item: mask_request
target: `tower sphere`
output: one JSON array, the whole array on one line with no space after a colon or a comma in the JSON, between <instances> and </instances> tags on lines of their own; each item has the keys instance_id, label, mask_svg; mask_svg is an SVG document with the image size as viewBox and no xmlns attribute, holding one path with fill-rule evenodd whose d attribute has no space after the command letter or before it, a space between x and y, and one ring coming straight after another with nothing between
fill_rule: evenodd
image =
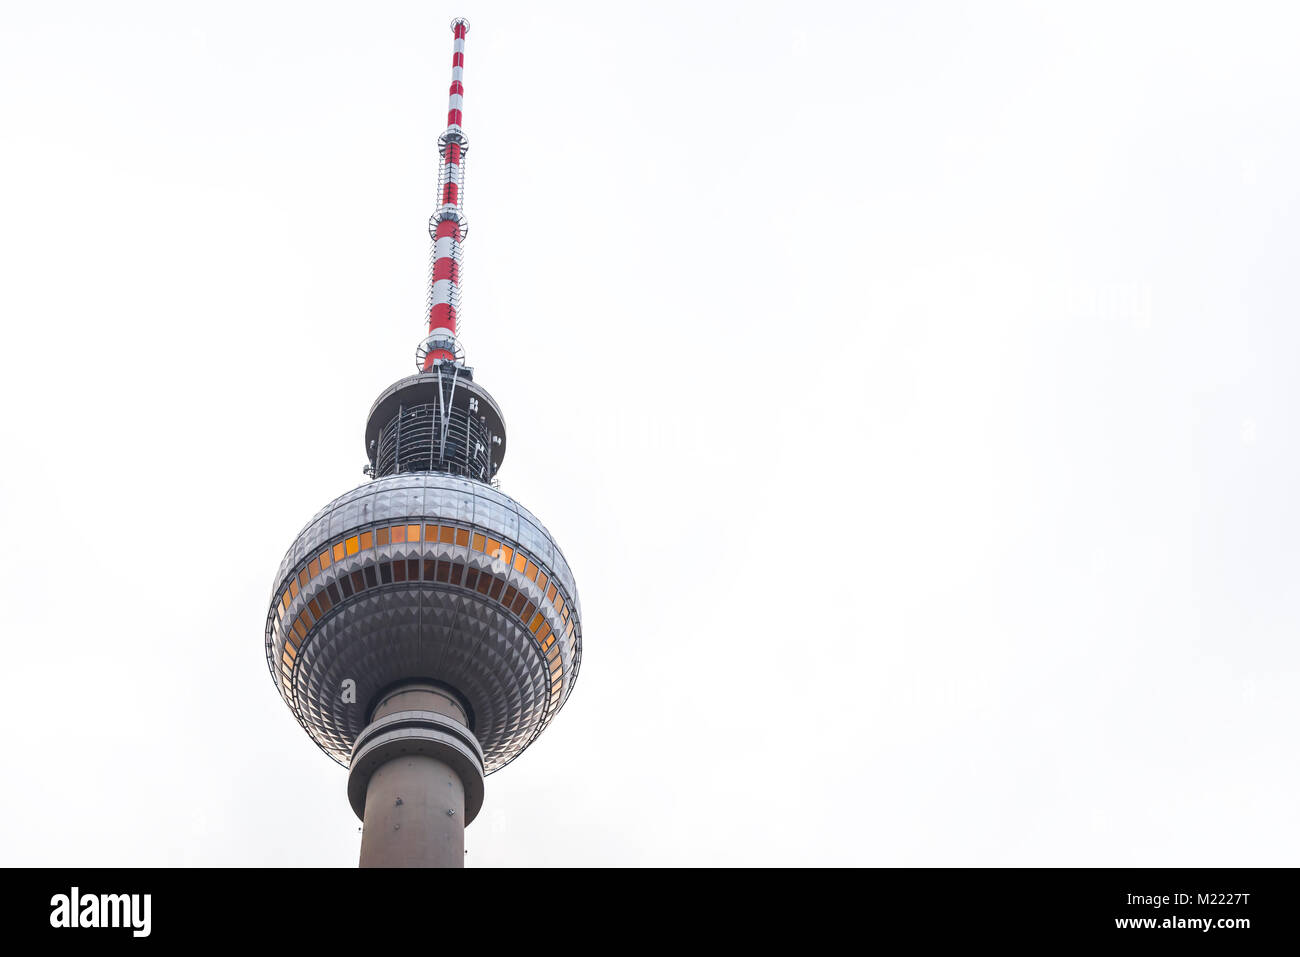
<instances>
[{"instance_id":1,"label":"tower sphere","mask_svg":"<svg viewBox=\"0 0 1300 957\"><path fill-rule=\"evenodd\" d=\"M504 449L504 426L490 396L460 369L458 376L424 373L396 382L375 402L366 433L373 468L391 472L338 497L313 517L286 553L278 571L266 623L265 650L280 693L308 734L329 755L345 766L381 695L404 682L423 681L446 689L462 705L482 752L487 774L511 761L544 729L571 692L581 658L580 606L574 577L555 539L532 513L486 481L500 464L499 454L484 455L474 429L503 438L489 447ZM422 460L438 470L395 471ZM439 395L447 414L446 443L438 414Z\"/></svg>"}]
</instances>

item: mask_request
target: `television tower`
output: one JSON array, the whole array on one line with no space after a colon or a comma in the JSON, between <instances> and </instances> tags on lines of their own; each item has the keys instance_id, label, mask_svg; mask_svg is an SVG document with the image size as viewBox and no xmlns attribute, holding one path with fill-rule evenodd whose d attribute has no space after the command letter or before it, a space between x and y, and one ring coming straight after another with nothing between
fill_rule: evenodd
<instances>
[{"instance_id":1,"label":"television tower","mask_svg":"<svg viewBox=\"0 0 1300 957\"><path fill-rule=\"evenodd\" d=\"M433 243L426 335L417 350L417 373L389 385L372 404L364 431L370 481L332 501L308 523L285 555L277 575L265 629L265 650L272 677L295 718L324 752L349 769L347 792L353 811L363 820L360 866L464 866L464 830L483 806L485 777L515 759L551 722L573 689L581 659L580 613L574 576L553 537L531 513L497 489L494 479L506 450L506 431L500 408L467 367L458 337L459 275L466 226L462 208L468 140L462 126L464 47L469 22L453 20L454 47L447 130L439 137L438 200L428 226Z\"/></svg>"}]
</instances>

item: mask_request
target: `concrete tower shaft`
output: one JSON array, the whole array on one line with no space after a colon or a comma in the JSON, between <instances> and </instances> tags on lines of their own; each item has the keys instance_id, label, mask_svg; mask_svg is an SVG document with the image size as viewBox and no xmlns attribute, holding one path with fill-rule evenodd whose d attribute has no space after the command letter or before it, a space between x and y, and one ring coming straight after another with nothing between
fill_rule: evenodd
<instances>
[{"instance_id":1,"label":"concrete tower shaft","mask_svg":"<svg viewBox=\"0 0 1300 957\"><path fill-rule=\"evenodd\" d=\"M449 689L423 682L408 682L385 694L374 709L372 720L356 743L347 787L354 810L364 822L360 866L450 867L463 865L465 827L477 814L483 802L483 757L467 724L466 708Z\"/></svg>"}]
</instances>

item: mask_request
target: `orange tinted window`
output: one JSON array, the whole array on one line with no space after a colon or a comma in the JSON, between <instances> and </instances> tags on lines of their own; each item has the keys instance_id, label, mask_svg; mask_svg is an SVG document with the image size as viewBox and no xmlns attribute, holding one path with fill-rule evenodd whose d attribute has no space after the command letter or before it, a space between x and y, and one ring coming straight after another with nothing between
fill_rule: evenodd
<instances>
[{"instance_id":1,"label":"orange tinted window","mask_svg":"<svg viewBox=\"0 0 1300 957\"><path fill-rule=\"evenodd\" d=\"M472 539L472 547L474 550L482 552L485 548L485 536L479 533L474 533Z\"/></svg>"},{"instance_id":2,"label":"orange tinted window","mask_svg":"<svg viewBox=\"0 0 1300 957\"><path fill-rule=\"evenodd\" d=\"M534 616L529 626L531 632L536 633L544 619L541 613L537 612Z\"/></svg>"},{"instance_id":3,"label":"orange tinted window","mask_svg":"<svg viewBox=\"0 0 1300 957\"><path fill-rule=\"evenodd\" d=\"M511 547L503 544L499 556L502 562L508 566L510 563L514 553Z\"/></svg>"},{"instance_id":4,"label":"orange tinted window","mask_svg":"<svg viewBox=\"0 0 1300 957\"><path fill-rule=\"evenodd\" d=\"M455 529L455 544L462 547L467 547L469 544L469 539L470 533L464 529Z\"/></svg>"},{"instance_id":5,"label":"orange tinted window","mask_svg":"<svg viewBox=\"0 0 1300 957\"><path fill-rule=\"evenodd\" d=\"M539 569L532 561L528 562L525 574L531 580L535 582Z\"/></svg>"},{"instance_id":6,"label":"orange tinted window","mask_svg":"<svg viewBox=\"0 0 1300 957\"><path fill-rule=\"evenodd\" d=\"M526 556L522 554L516 554L514 562L514 566L517 571L523 572L527 564Z\"/></svg>"},{"instance_id":7,"label":"orange tinted window","mask_svg":"<svg viewBox=\"0 0 1300 957\"><path fill-rule=\"evenodd\" d=\"M391 541L394 543L404 543L406 540L406 525L401 525L391 527Z\"/></svg>"},{"instance_id":8,"label":"orange tinted window","mask_svg":"<svg viewBox=\"0 0 1300 957\"><path fill-rule=\"evenodd\" d=\"M438 541L438 536L439 526L437 525L431 524L426 526L425 527L425 541L435 542Z\"/></svg>"},{"instance_id":9,"label":"orange tinted window","mask_svg":"<svg viewBox=\"0 0 1300 957\"><path fill-rule=\"evenodd\" d=\"M415 542L420 540L420 525L416 524L407 526L407 538L408 542Z\"/></svg>"},{"instance_id":10,"label":"orange tinted window","mask_svg":"<svg viewBox=\"0 0 1300 957\"><path fill-rule=\"evenodd\" d=\"M330 550L328 548L317 557L320 564L320 568L323 570L328 568L332 562Z\"/></svg>"},{"instance_id":11,"label":"orange tinted window","mask_svg":"<svg viewBox=\"0 0 1300 957\"><path fill-rule=\"evenodd\" d=\"M385 527L377 530L376 535L378 545L385 545L389 544L389 529Z\"/></svg>"},{"instance_id":12,"label":"orange tinted window","mask_svg":"<svg viewBox=\"0 0 1300 957\"><path fill-rule=\"evenodd\" d=\"M353 536L346 539L345 543L347 555L355 555L359 550L359 540L358 536Z\"/></svg>"},{"instance_id":13,"label":"orange tinted window","mask_svg":"<svg viewBox=\"0 0 1300 957\"><path fill-rule=\"evenodd\" d=\"M286 590L282 597L282 604L286 609L291 599L291 594L289 590Z\"/></svg>"},{"instance_id":14,"label":"orange tinted window","mask_svg":"<svg viewBox=\"0 0 1300 957\"><path fill-rule=\"evenodd\" d=\"M297 581L296 580L291 580L289 589L291 597L296 598L298 594L299 588Z\"/></svg>"},{"instance_id":15,"label":"orange tinted window","mask_svg":"<svg viewBox=\"0 0 1300 957\"><path fill-rule=\"evenodd\" d=\"M486 544L486 554L495 559L500 553L501 543L495 540L488 538Z\"/></svg>"},{"instance_id":16,"label":"orange tinted window","mask_svg":"<svg viewBox=\"0 0 1300 957\"><path fill-rule=\"evenodd\" d=\"M318 559L313 559L309 564L308 569L307 569L309 578L313 578L320 574L320 567Z\"/></svg>"},{"instance_id":17,"label":"orange tinted window","mask_svg":"<svg viewBox=\"0 0 1300 957\"><path fill-rule=\"evenodd\" d=\"M449 526L441 526L438 541L442 543L451 544L454 542L455 534L456 530Z\"/></svg>"},{"instance_id":18,"label":"orange tinted window","mask_svg":"<svg viewBox=\"0 0 1300 957\"><path fill-rule=\"evenodd\" d=\"M338 543L333 548L333 555L335 562L343 559L345 555L344 543Z\"/></svg>"},{"instance_id":19,"label":"orange tinted window","mask_svg":"<svg viewBox=\"0 0 1300 957\"><path fill-rule=\"evenodd\" d=\"M547 587L548 579L545 573L540 572L537 581L538 587L544 591Z\"/></svg>"},{"instance_id":20,"label":"orange tinted window","mask_svg":"<svg viewBox=\"0 0 1300 957\"><path fill-rule=\"evenodd\" d=\"M555 585L551 584L548 591L547 596L547 600L554 603L557 593L557 589Z\"/></svg>"},{"instance_id":21,"label":"orange tinted window","mask_svg":"<svg viewBox=\"0 0 1300 957\"><path fill-rule=\"evenodd\" d=\"M537 640L543 643L547 636L551 632L551 628L549 624L544 621L536 634Z\"/></svg>"},{"instance_id":22,"label":"orange tinted window","mask_svg":"<svg viewBox=\"0 0 1300 957\"><path fill-rule=\"evenodd\" d=\"M364 550L368 550L372 548L373 544L372 538L373 540L372 532L367 531L360 534L360 547Z\"/></svg>"},{"instance_id":23,"label":"orange tinted window","mask_svg":"<svg viewBox=\"0 0 1300 957\"><path fill-rule=\"evenodd\" d=\"M298 582L300 586L305 586L309 580L308 570L305 568L298 574Z\"/></svg>"}]
</instances>

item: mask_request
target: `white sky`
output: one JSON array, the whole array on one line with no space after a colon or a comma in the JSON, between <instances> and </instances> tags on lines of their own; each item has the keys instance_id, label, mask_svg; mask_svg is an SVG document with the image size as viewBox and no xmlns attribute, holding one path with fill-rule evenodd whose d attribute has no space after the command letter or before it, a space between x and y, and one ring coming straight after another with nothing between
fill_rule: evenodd
<instances>
[{"instance_id":1,"label":"white sky","mask_svg":"<svg viewBox=\"0 0 1300 957\"><path fill-rule=\"evenodd\" d=\"M527 754L488 781L486 809L466 833L470 865L846 864L1275 865L1296 863L1300 561L1298 83L1295 5L659 3L7 4L0 13L0 442L6 787L0 789L0 864L354 865L360 840L340 769L310 743L275 693L262 653L264 611L280 556L315 510L362 480L364 415L379 390L412 370L425 293L436 136L444 124L453 14L469 16L464 123L470 136L463 338L478 378L500 401L511 431L501 487L548 523L576 572L584 611L584 670L565 711Z\"/></svg>"}]
</instances>

